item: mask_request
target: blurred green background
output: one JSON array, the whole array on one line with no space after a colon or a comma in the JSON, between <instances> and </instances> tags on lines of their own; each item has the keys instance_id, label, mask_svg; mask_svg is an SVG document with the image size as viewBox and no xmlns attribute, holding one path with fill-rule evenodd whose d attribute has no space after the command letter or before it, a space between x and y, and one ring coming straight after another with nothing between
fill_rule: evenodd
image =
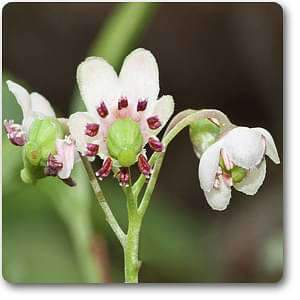
<instances>
[{"instance_id":1,"label":"blurred green background","mask_svg":"<svg viewBox=\"0 0 300 300\"><path fill-rule=\"evenodd\" d=\"M3 82L9 78L23 84L31 90L38 91L49 99L59 116L68 116L71 111L83 108L78 95L75 78L77 65L88 55L102 55L118 69L124 57L134 48L143 47L151 50L156 57L160 68L160 82L162 94L172 94L176 101L176 113L187 108L217 108L226 113L235 124L265 127L272 133L282 160L283 144L283 117L282 10L277 4L256 3L248 4L193 4L109 3L66 4L10 3L3 8ZM143 262L140 274L140 282L275 282L281 278L283 266L283 163L277 167L269 161L265 183L256 196L249 197L234 191L230 206L223 213L210 210L200 189L197 175L198 163L185 130L170 146L142 229L140 258ZM2 170L3 264L3 276L7 281L16 283L123 282L123 260L121 248L107 225L90 189L84 172L78 164L74 177L80 182L76 188L69 188L53 178L44 179L35 186L23 184L18 176L22 166L20 149L10 144L3 134ZM103 183L103 189L123 227L126 223L125 201L115 181L111 178ZM21 120L21 111L4 83L2 91L3 119Z\"/></svg>"}]
</instances>

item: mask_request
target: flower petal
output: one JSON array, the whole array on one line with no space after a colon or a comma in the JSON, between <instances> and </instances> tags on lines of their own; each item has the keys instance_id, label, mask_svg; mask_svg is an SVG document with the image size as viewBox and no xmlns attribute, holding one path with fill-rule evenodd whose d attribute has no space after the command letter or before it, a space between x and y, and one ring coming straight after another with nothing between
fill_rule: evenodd
<instances>
[{"instance_id":1,"label":"flower petal","mask_svg":"<svg viewBox=\"0 0 300 300\"><path fill-rule=\"evenodd\" d=\"M76 141L76 146L77 150L83 154L85 154L86 150L86 143L94 143L100 146L99 148L99 152L104 155L108 153L106 145L103 139L101 124L99 124L99 119L96 118L90 114L86 112L78 112L71 115L69 119L69 127L72 138ZM99 131L96 135L92 137L85 134L87 123L94 123L99 125Z\"/></svg>"},{"instance_id":2,"label":"flower petal","mask_svg":"<svg viewBox=\"0 0 300 300\"><path fill-rule=\"evenodd\" d=\"M55 117L55 113L52 107L47 99L43 96L38 93L34 92L30 94L32 109L33 112L39 115L49 117Z\"/></svg>"},{"instance_id":3,"label":"flower petal","mask_svg":"<svg viewBox=\"0 0 300 300\"><path fill-rule=\"evenodd\" d=\"M29 94L26 89L19 85L20 84L15 83L12 81L8 80L7 82L8 88L14 95L15 96L18 103L21 107L23 114L23 119L25 119L31 116L32 112L30 95Z\"/></svg>"},{"instance_id":4,"label":"flower petal","mask_svg":"<svg viewBox=\"0 0 300 300\"><path fill-rule=\"evenodd\" d=\"M255 195L258 190L263 183L266 173L266 162L264 158L263 160L259 166L254 168L250 170L246 177L239 183L235 183L234 185L235 189L248 195Z\"/></svg>"},{"instance_id":5,"label":"flower petal","mask_svg":"<svg viewBox=\"0 0 300 300\"><path fill-rule=\"evenodd\" d=\"M99 57L89 57L78 66L77 71L77 80L80 92L88 111L93 114L97 114L96 109L103 100L108 107L118 103L119 91L119 82L118 77L113 67L109 64L103 59Z\"/></svg>"},{"instance_id":6,"label":"flower petal","mask_svg":"<svg viewBox=\"0 0 300 300\"><path fill-rule=\"evenodd\" d=\"M221 176L220 177L220 186L217 188L210 189L212 190L208 192L205 192L205 196L207 200L208 203L212 209L220 211L225 210L229 203L231 198L231 188L226 185L223 180Z\"/></svg>"},{"instance_id":7,"label":"flower petal","mask_svg":"<svg viewBox=\"0 0 300 300\"><path fill-rule=\"evenodd\" d=\"M280 162L280 158L279 158L275 143L274 142L273 138L269 132L266 129L262 128L254 128L252 129L263 135L263 136L266 140L266 153L274 163L279 164Z\"/></svg>"},{"instance_id":8,"label":"flower petal","mask_svg":"<svg viewBox=\"0 0 300 300\"><path fill-rule=\"evenodd\" d=\"M70 139L66 138L68 139L63 140L61 139L57 139L56 144L57 151L57 155L59 159L63 164L63 166L61 170L57 174L60 178L65 179L69 178L74 165L75 157L75 146L74 142Z\"/></svg>"},{"instance_id":9,"label":"flower petal","mask_svg":"<svg viewBox=\"0 0 300 300\"><path fill-rule=\"evenodd\" d=\"M224 148L230 155L232 160L236 165L246 169L250 169L254 167L261 162L262 158L263 158L265 149L261 135L256 131L252 129L245 127L237 127L233 129L223 137L224 143L223 141Z\"/></svg>"},{"instance_id":10,"label":"flower petal","mask_svg":"<svg viewBox=\"0 0 300 300\"><path fill-rule=\"evenodd\" d=\"M219 164L221 147L222 147L222 140L219 141L207 148L207 149L203 154L200 160L199 167L199 175L200 185L202 189L206 192L208 192L212 190L215 180L215 179Z\"/></svg>"},{"instance_id":11,"label":"flower petal","mask_svg":"<svg viewBox=\"0 0 300 300\"><path fill-rule=\"evenodd\" d=\"M173 97L169 95L164 95L166 96L162 96L158 101L153 102L152 109L148 111L150 112L151 110L151 114L147 114L147 117L156 116L157 116L161 124L161 125L158 129L154 130L150 130L151 134L157 135L164 127L174 112L174 106L175 106Z\"/></svg>"},{"instance_id":12,"label":"flower petal","mask_svg":"<svg viewBox=\"0 0 300 300\"><path fill-rule=\"evenodd\" d=\"M122 95L127 97L129 102L135 105L139 99L144 100L145 98L149 102L156 100L158 96L159 92L159 75L158 66L155 58L150 51L141 48L133 51L125 58L119 77L121 81L122 87Z\"/></svg>"}]
</instances>

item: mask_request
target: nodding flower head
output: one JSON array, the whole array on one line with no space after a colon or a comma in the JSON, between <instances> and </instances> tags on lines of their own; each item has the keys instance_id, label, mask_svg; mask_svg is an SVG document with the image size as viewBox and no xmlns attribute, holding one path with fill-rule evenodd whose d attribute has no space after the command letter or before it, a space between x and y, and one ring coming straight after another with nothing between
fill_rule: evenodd
<instances>
[{"instance_id":1,"label":"nodding flower head","mask_svg":"<svg viewBox=\"0 0 300 300\"><path fill-rule=\"evenodd\" d=\"M81 154L91 157L99 156L104 159L103 168L95 174L102 178L107 176L107 166L111 166L108 162L121 169L118 177L123 186L129 183L129 173L126 169L138 161L141 154L143 155L143 162L147 159L142 148L148 143L152 150L159 152L163 150L163 146L156 136L164 126L174 111L174 102L172 96L163 96L157 100L159 92L159 76L157 63L152 53L144 49L137 49L126 57L118 77L112 66L102 58L96 57L90 57L80 64L77 70L77 79L82 98L87 108L87 112L79 112L71 115L69 122L71 135L75 139L77 149ZM89 151L91 144L99 146L94 152ZM149 175L143 167L143 174Z\"/></svg>"},{"instance_id":2,"label":"nodding flower head","mask_svg":"<svg viewBox=\"0 0 300 300\"><path fill-rule=\"evenodd\" d=\"M29 94L26 89L11 81L7 81L8 88L15 96L18 103L21 107L23 115L22 124L15 124L13 120L4 121L4 126L9 139L15 146L23 146L23 153L24 168L21 172L21 177L25 183L33 183L38 179L50 175L56 175L62 179L66 179L67 174L69 178L74 161L74 153L75 149L74 142L69 139L64 140L64 137L67 132L65 125L56 118L53 110L47 99L37 93L33 93ZM90 131L96 130L93 127ZM69 146L62 146L66 143Z\"/></svg>"},{"instance_id":3,"label":"nodding flower head","mask_svg":"<svg viewBox=\"0 0 300 300\"><path fill-rule=\"evenodd\" d=\"M266 166L265 155L269 156L278 165L280 162L276 147L272 137L268 131L262 128L235 127L226 134L215 143L207 148L201 157L199 167L199 178L201 187L204 191L207 200L210 206L216 210L224 210L229 203L231 196L231 187L248 195L254 195L262 184L264 180L266 172Z\"/></svg>"}]
</instances>

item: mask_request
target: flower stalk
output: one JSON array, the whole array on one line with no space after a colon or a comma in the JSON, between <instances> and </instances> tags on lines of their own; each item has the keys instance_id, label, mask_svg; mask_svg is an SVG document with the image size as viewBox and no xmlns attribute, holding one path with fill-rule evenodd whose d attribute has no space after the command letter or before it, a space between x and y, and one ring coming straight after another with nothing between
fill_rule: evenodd
<instances>
[{"instance_id":1,"label":"flower stalk","mask_svg":"<svg viewBox=\"0 0 300 300\"><path fill-rule=\"evenodd\" d=\"M195 121L200 119L215 118L219 120L221 125L221 133L234 127L226 116L222 112L215 110L203 110L199 111L187 110L178 115L172 120L167 128L162 141L164 148L164 152L155 152L150 158L149 163L153 168L152 173L143 196L140 204L138 204L137 199L147 178L143 175L138 178L134 185L132 185L130 171L129 176L130 180L128 186L123 186L123 191L126 197L127 202L128 222L128 226L127 235L123 232L108 205L106 201L90 163L86 157L81 156L82 161L89 177L91 185L95 193L97 199L104 212L107 221L122 245L124 253L124 274L126 283L138 283L138 275L141 264L138 258L139 242L139 238L142 222L148 207L150 203L153 192L158 179L159 173L163 162L167 147L172 140L186 127Z\"/></svg>"},{"instance_id":2,"label":"flower stalk","mask_svg":"<svg viewBox=\"0 0 300 300\"><path fill-rule=\"evenodd\" d=\"M126 239L126 237L123 231L119 225L112 212L104 196L96 177L93 169L90 163L86 157L81 156L81 159L85 169L88 175L90 183L92 187L95 194L96 198L104 213L107 221L113 231L123 247L124 247Z\"/></svg>"},{"instance_id":3,"label":"flower stalk","mask_svg":"<svg viewBox=\"0 0 300 300\"><path fill-rule=\"evenodd\" d=\"M127 199L128 223L128 228L126 242L124 249L124 259L125 283L138 283L138 275L140 267L140 263L138 259L139 241L139 237L142 220L142 216L138 213L137 206L137 201L132 191L131 185L123 189Z\"/></svg>"}]
</instances>

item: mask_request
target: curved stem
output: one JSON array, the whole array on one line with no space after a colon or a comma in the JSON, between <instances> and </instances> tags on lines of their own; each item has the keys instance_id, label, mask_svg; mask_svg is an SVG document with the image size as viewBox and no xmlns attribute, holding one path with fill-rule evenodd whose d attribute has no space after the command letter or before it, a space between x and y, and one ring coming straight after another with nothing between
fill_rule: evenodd
<instances>
[{"instance_id":1,"label":"curved stem","mask_svg":"<svg viewBox=\"0 0 300 300\"><path fill-rule=\"evenodd\" d=\"M167 146L180 131L191 124L192 123L200 119L203 119L214 118L218 120L220 124L221 130L221 135L225 131L229 130L235 127L230 121L226 115L220 111L219 110L207 109L202 109L204 110L194 111L188 110L189 114L178 121L175 125L173 121L171 121L165 132L163 140L163 144ZM177 119L179 115L184 115L187 111L184 111L177 115Z\"/></svg>"},{"instance_id":2,"label":"curved stem","mask_svg":"<svg viewBox=\"0 0 300 300\"><path fill-rule=\"evenodd\" d=\"M168 145L175 137L181 131L195 121L200 119L215 118L220 122L221 130L221 134L228 130L232 129L234 126L230 121L225 114L220 111L216 110L208 109L198 111L190 110L186 110L176 115L170 123L165 132L162 142L165 146L165 150L166 151ZM151 159L154 165L153 172L149 181L144 195L138 210L142 217L144 215L148 207L158 176L165 155L164 151L163 153L156 153L152 155ZM135 191L137 194L141 190L144 183L146 180L140 177L136 182Z\"/></svg>"},{"instance_id":3,"label":"curved stem","mask_svg":"<svg viewBox=\"0 0 300 300\"><path fill-rule=\"evenodd\" d=\"M123 247L125 246L126 238L126 236L115 218L107 202L99 185L96 177L90 163L86 157L81 156L81 159L88 175L91 185L93 189L98 202L102 209L105 215L107 223L108 223L116 235L120 242Z\"/></svg>"},{"instance_id":4,"label":"curved stem","mask_svg":"<svg viewBox=\"0 0 300 300\"><path fill-rule=\"evenodd\" d=\"M138 209L138 212L140 215L142 219L148 207L153 191L157 181L160 170L164 157L164 153L161 153L155 163L155 165L150 179L148 183L147 187L140 205Z\"/></svg>"}]
</instances>

